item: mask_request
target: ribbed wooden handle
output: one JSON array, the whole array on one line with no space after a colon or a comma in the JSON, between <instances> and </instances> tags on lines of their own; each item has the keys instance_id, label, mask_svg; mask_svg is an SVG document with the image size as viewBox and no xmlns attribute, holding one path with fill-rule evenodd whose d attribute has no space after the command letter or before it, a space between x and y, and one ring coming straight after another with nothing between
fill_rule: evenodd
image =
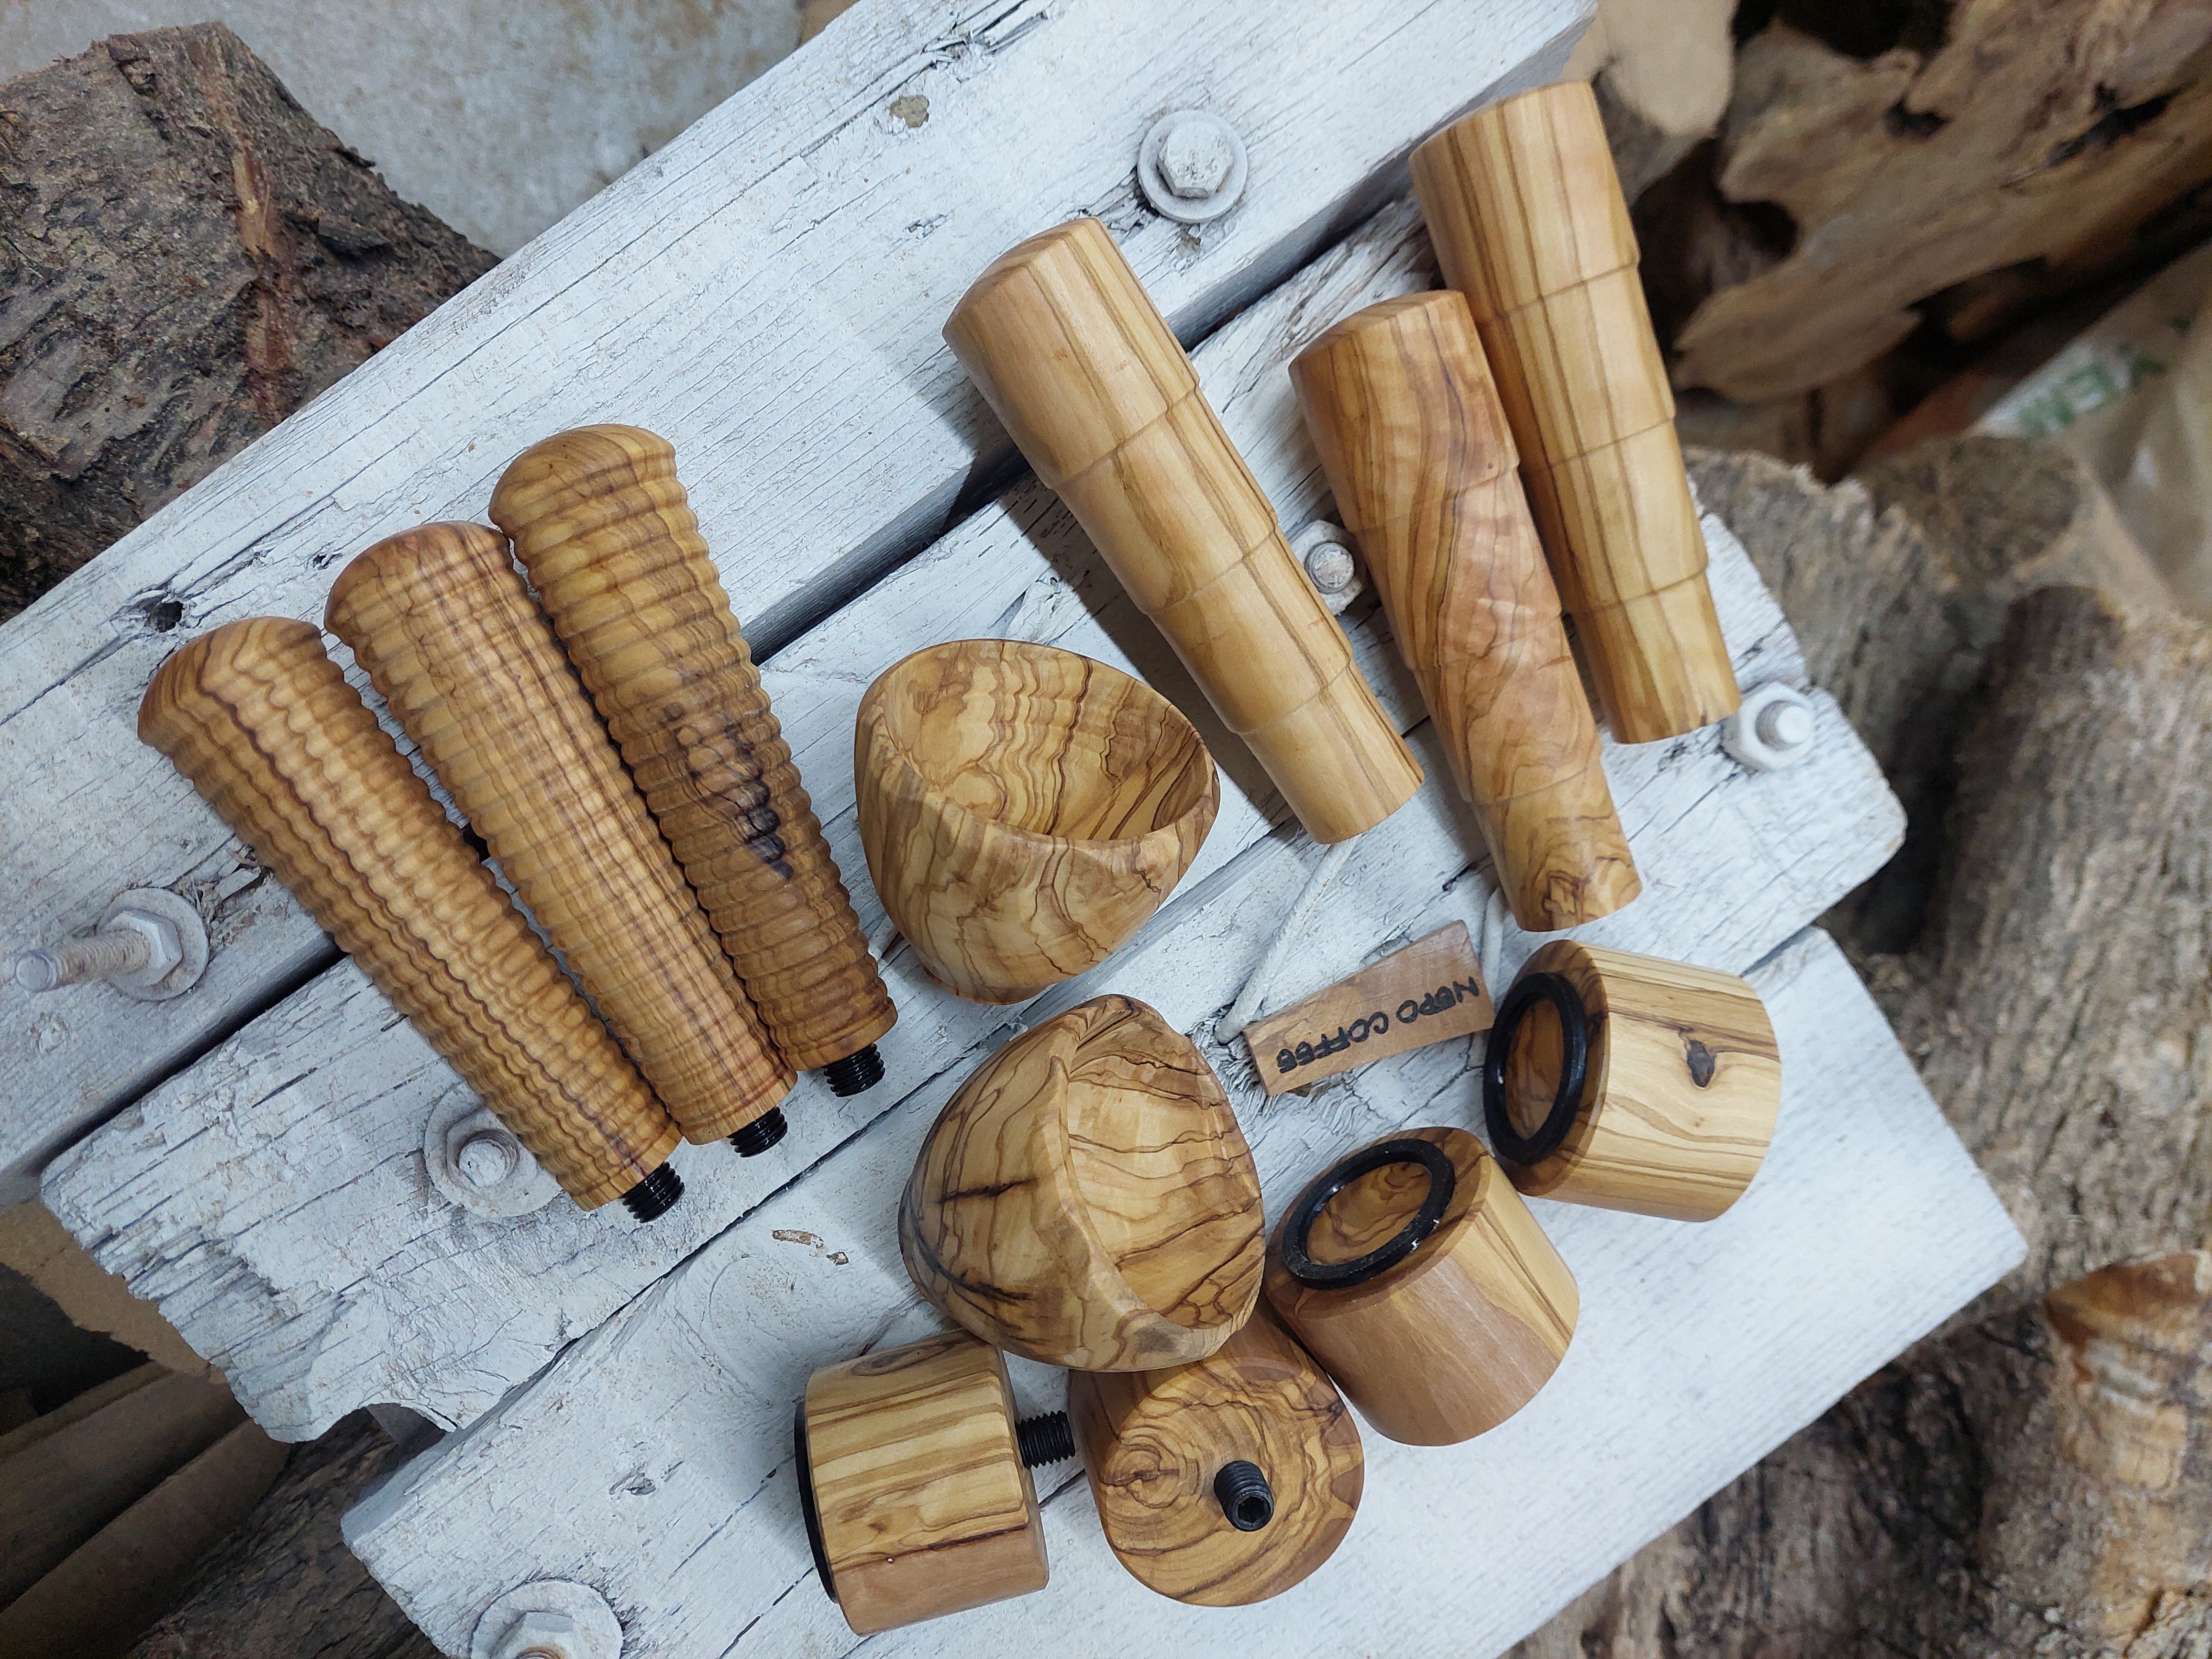
<instances>
[{"instance_id":1,"label":"ribbed wooden handle","mask_svg":"<svg viewBox=\"0 0 2212 1659\"><path fill-rule=\"evenodd\" d=\"M379 543L347 566L331 591L325 625L349 647L688 1138L706 1142L729 1135L771 1110L790 1087L791 1073L769 1046L670 853L496 531L468 523L426 526Z\"/></svg>"},{"instance_id":2,"label":"ribbed wooden handle","mask_svg":"<svg viewBox=\"0 0 2212 1659\"><path fill-rule=\"evenodd\" d=\"M1636 242L1590 88L1577 81L1539 88L1477 111L1415 149L1412 173L1447 282L1468 298L1519 447L1530 501L1564 599L1588 649L1608 723L1624 742L1651 741L1682 734L1732 713L1740 697L1705 576L1705 550L1672 423L1674 404L1638 276Z\"/></svg>"},{"instance_id":3,"label":"ribbed wooden handle","mask_svg":"<svg viewBox=\"0 0 2212 1659\"><path fill-rule=\"evenodd\" d=\"M677 1127L322 648L317 629L299 621L258 617L229 623L193 641L163 664L141 703L139 737L164 753L376 985L584 1208L623 1194L661 1166L679 1139Z\"/></svg>"},{"instance_id":4,"label":"ribbed wooden handle","mask_svg":"<svg viewBox=\"0 0 2212 1659\"><path fill-rule=\"evenodd\" d=\"M1522 927L1548 933L1596 920L1632 900L1641 888L1600 761L1600 742L1559 616L1559 602L1515 472L1516 452L1466 302L1443 290L1382 302L1332 327L1291 363L1292 378L1346 526L1358 537L1406 662L1413 672L1492 854L1501 888Z\"/></svg>"},{"instance_id":5,"label":"ribbed wooden handle","mask_svg":"<svg viewBox=\"0 0 2212 1659\"><path fill-rule=\"evenodd\" d=\"M1336 842L1372 827L1412 796L1422 772L1354 665L1344 635L1297 567L1267 501L1200 392L1193 367L1102 225L1085 216L1022 242L988 268L952 312L944 335L1041 477L1061 495L1137 605L1160 627L1227 726L1244 738L1314 839Z\"/></svg>"},{"instance_id":6,"label":"ribbed wooden handle","mask_svg":"<svg viewBox=\"0 0 2212 1659\"><path fill-rule=\"evenodd\" d=\"M674 450L663 438L634 427L606 425L570 431L535 445L507 468L492 499L492 516L508 534L574 665L776 1046L793 1066L808 1071L848 1058L883 1036L897 1018L676 471Z\"/></svg>"}]
</instances>

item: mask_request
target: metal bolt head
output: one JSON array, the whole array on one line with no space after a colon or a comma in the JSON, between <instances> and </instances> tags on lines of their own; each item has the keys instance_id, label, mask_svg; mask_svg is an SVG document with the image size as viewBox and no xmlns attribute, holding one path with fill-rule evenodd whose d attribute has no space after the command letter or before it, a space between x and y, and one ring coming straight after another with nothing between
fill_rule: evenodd
<instances>
[{"instance_id":1,"label":"metal bolt head","mask_svg":"<svg viewBox=\"0 0 2212 1659\"><path fill-rule=\"evenodd\" d=\"M1356 573L1356 562L1351 550L1338 542L1317 542L1305 551L1304 568L1316 587L1324 594L1340 593L1351 585Z\"/></svg>"},{"instance_id":2,"label":"metal bolt head","mask_svg":"<svg viewBox=\"0 0 2212 1659\"><path fill-rule=\"evenodd\" d=\"M1214 194L1227 179L1234 161L1228 134L1214 123L1185 118L1172 119L1162 137L1158 161L1161 175L1176 198L1192 201Z\"/></svg>"},{"instance_id":3,"label":"metal bolt head","mask_svg":"<svg viewBox=\"0 0 2212 1659\"><path fill-rule=\"evenodd\" d=\"M1171 112L1152 125L1140 143L1136 173L1140 190L1152 208L1166 216L1190 225L1206 222L1228 212L1243 193L1249 164L1243 144L1228 122L1206 110L1183 110Z\"/></svg>"},{"instance_id":4,"label":"metal bolt head","mask_svg":"<svg viewBox=\"0 0 2212 1659\"><path fill-rule=\"evenodd\" d=\"M1750 771L1762 773L1782 770L1799 763L1813 751L1817 731L1816 712L1809 697L1796 688L1780 683L1768 683L1746 690L1741 707L1722 724L1722 746L1727 753Z\"/></svg>"},{"instance_id":5,"label":"metal bolt head","mask_svg":"<svg viewBox=\"0 0 2212 1659\"><path fill-rule=\"evenodd\" d=\"M134 907L111 912L105 927L109 929L126 930L144 937L149 945L149 961L134 976L138 982L149 985L165 977L184 960L183 943L178 928L168 920Z\"/></svg>"},{"instance_id":6,"label":"metal bolt head","mask_svg":"<svg viewBox=\"0 0 2212 1659\"><path fill-rule=\"evenodd\" d=\"M455 1170L470 1186L480 1190L493 1188L509 1178L519 1168L521 1150L513 1136L502 1131L479 1131L469 1135L455 1151L453 1160Z\"/></svg>"},{"instance_id":7,"label":"metal bolt head","mask_svg":"<svg viewBox=\"0 0 2212 1659\"><path fill-rule=\"evenodd\" d=\"M534 1610L520 1617L495 1649L492 1659L586 1659L577 1621L564 1613Z\"/></svg>"}]
</instances>

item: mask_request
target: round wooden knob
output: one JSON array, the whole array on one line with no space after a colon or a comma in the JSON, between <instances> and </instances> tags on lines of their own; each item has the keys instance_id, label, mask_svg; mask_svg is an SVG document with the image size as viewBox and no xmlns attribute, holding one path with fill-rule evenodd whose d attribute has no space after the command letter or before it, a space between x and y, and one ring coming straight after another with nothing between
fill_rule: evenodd
<instances>
[{"instance_id":1,"label":"round wooden knob","mask_svg":"<svg viewBox=\"0 0 2212 1659\"><path fill-rule=\"evenodd\" d=\"M1455 1128L1424 1128L1376 1142L1338 1162L1307 1188L1278 1227L1268 1253L1266 1290L1273 1307L1374 1427L1394 1440L1417 1444L1453 1444L1494 1428L1533 1398L1556 1369L1571 1340L1580 1302L1572 1276L1513 1188L1474 1134Z\"/></svg>"},{"instance_id":2,"label":"round wooden knob","mask_svg":"<svg viewBox=\"0 0 2212 1659\"><path fill-rule=\"evenodd\" d=\"M867 690L857 719L855 767L859 825L873 884L889 914L932 976L960 996L988 1003L1017 1003L1105 959L1155 911L1194 859L1217 814L1220 790L1212 758L1191 723L1147 685L1108 665L1050 647L996 640L953 641L913 653L884 672Z\"/></svg>"},{"instance_id":3,"label":"round wooden knob","mask_svg":"<svg viewBox=\"0 0 2212 1659\"><path fill-rule=\"evenodd\" d=\"M1489 1039L1483 1084L1487 1127L1500 1162L1519 1191L1535 1196L1690 1221L1709 1220L1726 1211L1758 1173L1771 1137L1780 1100L1781 1064L1772 1027L1757 993L1737 975L1566 940L1548 943L1530 959L1501 1004Z\"/></svg>"},{"instance_id":4,"label":"round wooden knob","mask_svg":"<svg viewBox=\"0 0 2212 1659\"><path fill-rule=\"evenodd\" d=\"M1219 1350L1204 1360L1168 1369L1133 1373L1071 1373L1069 1406L1106 1538L1124 1566L1146 1586L1178 1601L1208 1606L1243 1605L1267 1599L1300 1583L1331 1556L1352 1524L1364 1486L1364 1461L1355 1422L1334 1385L1263 1305Z\"/></svg>"},{"instance_id":5,"label":"round wooden knob","mask_svg":"<svg viewBox=\"0 0 2212 1659\"><path fill-rule=\"evenodd\" d=\"M948 1316L994 1346L1043 1363L1087 1370L1139 1370L1194 1361L1216 1351L1248 1317L1258 1294L1263 1252L1261 1188L1250 1153L1222 1087L1198 1049L1147 1006L1127 997L1108 995L1079 1006L1006 1045L969 1078L932 1127L901 1200L901 1250L915 1285Z\"/></svg>"}]
</instances>

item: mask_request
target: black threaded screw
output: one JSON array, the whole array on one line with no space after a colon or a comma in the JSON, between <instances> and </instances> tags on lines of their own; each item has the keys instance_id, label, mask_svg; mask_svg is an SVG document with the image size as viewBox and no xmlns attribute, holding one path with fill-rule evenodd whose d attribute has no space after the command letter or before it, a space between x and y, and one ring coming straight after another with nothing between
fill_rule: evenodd
<instances>
[{"instance_id":1,"label":"black threaded screw","mask_svg":"<svg viewBox=\"0 0 2212 1659\"><path fill-rule=\"evenodd\" d=\"M1255 1532L1268 1525L1274 1511L1272 1493L1266 1474L1255 1464L1240 1460L1224 1465L1217 1474L1212 1488L1227 1518L1238 1531Z\"/></svg>"},{"instance_id":2,"label":"black threaded screw","mask_svg":"<svg viewBox=\"0 0 2212 1659\"><path fill-rule=\"evenodd\" d=\"M821 1074L837 1097L849 1097L868 1090L882 1080L884 1074L884 1066L876 1045L871 1043L855 1053L829 1063L821 1068Z\"/></svg>"},{"instance_id":3,"label":"black threaded screw","mask_svg":"<svg viewBox=\"0 0 2212 1659\"><path fill-rule=\"evenodd\" d=\"M728 1136L730 1142L741 1156L750 1158L766 1152L782 1140L787 1132L787 1121L780 1108L775 1108Z\"/></svg>"},{"instance_id":4,"label":"black threaded screw","mask_svg":"<svg viewBox=\"0 0 2212 1659\"><path fill-rule=\"evenodd\" d=\"M1069 1418L1064 1410L1020 1420L1016 1424L1016 1437L1022 1463L1031 1469L1074 1458L1076 1450Z\"/></svg>"},{"instance_id":5,"label":"black threaded screw","mask_svg":"<svg viewBox=\"0 0 2212 1659\"><path fill-rule=\"evenodd\" d=\"M624 1206L640 1224L649 1223L672 1209L684 1194L684 1188L680 1177L671 1164L665 1163L623 1195Z\"/></svg>"}]
</instances>

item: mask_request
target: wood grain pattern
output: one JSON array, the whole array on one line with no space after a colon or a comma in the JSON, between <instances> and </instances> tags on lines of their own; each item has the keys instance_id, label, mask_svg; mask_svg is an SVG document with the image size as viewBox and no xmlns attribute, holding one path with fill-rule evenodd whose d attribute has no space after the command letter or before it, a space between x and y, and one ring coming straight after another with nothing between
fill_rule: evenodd
<instances>
[{"instance_id":1,"label":"wood grain pattern","mask_svg":"<svg viewBox=\"0 0 2212 1659\"><path fill-rule=\"evenodd\" d=\"M1526 92L1462 118L1414 150L1413 175L1447 282L1466 295L1519 448L1528 497L1565 602L1586 649L1608 725L1624 743L1680 736L1727 715L1739 696L1705 577L1705 551L1672 424L1674 404L1638 279L1637 247L1592 91L1574 81Z\"/></svg>"},{"instance_id":2,"label":"wood grain pattern","mask_svg":"<svg viewBox=\"0 0 2212 1659\"><path fill-rule=\"evenodd\" d=\"M808 1480L830 1593L854 1632L865 1635L1036 1590L1048 1583L1048 1565L1036 1491L1018 1449L1012 1396L1001 1355L965 1333L954 1331L814 1371L805 1387L802 1413Z\"/></svg>"},{"instance_id":3,"label":"wood grain pattern","mask_svg":"<svg viewBox=\"0 0 2212 1659\"><path fill-rule=\"evenodd\" d=\"M1329 1559L1352 1525L1364 1487L1364 1464L1356 1424L1337 1389L1263 1304L1214 1355L1182 1366L1140 1372L1069 1374L1068 1407L1108 1544L1129 1573L1164 1595L1199 1606L1241 1606L1268 1599L1299 1583ZM1213 1488L1219 1469L1237 1460L1253 1463L1267 1479L1274 1511L1265 1527L1244 1532L1231 1523Z\"/></svg>"},{"instance_id":4,"label":"wood grain pattern","mask_svg":"<svg viewBox=\"0 0 2212 1659\"><path fill-rule=\"evenodd\" d=\"M1260 1186L1247 1144L1219 1082L1196 1047L1145 1003L1111 994L1080 1005L1001 1048L963 1085L930 1129L900 1200L900 1250L916 1287L947 1316L998 1347L1044 1363L1090 1370L1135 1370L1200 1359L1218 1348L1248 1316L1258 1296L1263 1247Z\"/></svg>"},{"instance_id":5,"label":"wood grain pattern","mask_svg":"<svg viewBox=\"0 0 2212 1659\"><path fill-rule=\"evenodd\" d=\"M1393 1439L1419 1445L1448 1445L1485 1433L1525 1406L1553 1375L1572 1339L1580 1304L1574 1278L1500 1169L1473 1134L1457 1128L1421 1128L1407 1133L1443 1149L1456 1176L1452 1195L1435 1231L1403 1261L1346 1288L1315 1288L1293 1277L1283 1261L1284 1226L1279 1224L1267 1255L1267 1294L1273 1308L1373 1427ZM1355 1260L1394 1237L1415 1215L1429 1192L1429 1176L1419 1164L1387 1164L1349 1183L1318 1212L1307 1248L1315 1261L1334 1265Z\"/></svg>"},{"instance_id":6,"label":"wood grain pattern","mask_svg":"<svg viewBox=\"0 0 2212 1659\"><path fill-rule=\"evenodd\" d=\"M1221 787L1211 757L1189 721L1138 678L1055 647L974 639L928 647L899 661L872 684L857 713L854 770L860 832L876 894L932 977L959 995L986 1003L1018 1003L1106 959L1160 906L1195 856L1218 811Z\"/></svg>"},{"instance_id":7,"label":"wood grain pattern","mask_svg":"<svg viewBox=\"0 0 2212 1659\"><path fill-rule=\"evenodd\" d=\"M1522 973L1561 975L1573 988L1589 1021L1589 1053L1583 1103L1562 1146L1534 1164L1504 1164L1516 1188L1529 1195L1692 1221L1709 1220L1727 1210L1750 1184L1765 1157L1781 1099L1781 1065L1771 1024L1756 991L1735 975L1574 941L1557 939L1538 950ZM1514 1127L1525 1136L1540 1127L1555 1099L1563 1035L1557 1012L1540 1001L1527 1015L1505 1059L1505 1103Z\"/></svg>"},{"instance_id":8,"label":"wood grain pattern","mask_svg":"<svg viewBox=\"0 0 2212 1659\"><path fill-rule=\"evenodd\" d=\"M317 629L300 621L250 617L204 634L166 661L144 695L138 733L171 761L433 1047L586 1209L619 1197L662 1165L680 1137L676 1125L323 650Z\"/></svg>"},{"instance_id":9,"label":"wood grain pattern","mask_svg":"<svg viewBox=\"0 0 2212 1659\"><path fill-rule=\"evenodd\" d=\"M605 425L572 430L534 445L506 470L492 498L490 516L504 530L776 1049L797 1070L813 1070L855 1054L890 1030L896 1017L680 479L670 443L638 427Z\"/></svg>"},{"instance_id":10,"label":"wood grain pattern","mask_svg":"<svg viewBox=\"0 0 2212 1659\"><path fill-rule=\"evenodd\" d=\"M671 854L497 532L478 525L428 525L376 544L343 570L329 597L325 623L353 652L689 1139L702 1143L726 1137L772 1109L789 1089L793 1073L768 1044Z\"/></svg>"},{"instance_id":11,"label":"wood grain pattern","mask_svg":"<svg viewBox=\"0 0 2212 1659\"><path fill-rule=\"evenodd\" d=\"M1228 726L1245 740L1314 839L1336 842L1373 827L1417 789L1422 773L1354 665L1344 636L1297 565L1269 504L1204 396L1190 362L1103 225L1085 216L1027 240L1000 257L972 285L947 320L944 336L1042 480L1060 495L1138 606L1158 624Z\"/></svg>"},{"instance_id":12,"label":"wood grain pattern","mask_svg":"<svg viewBox=\"0 0 2212 1659\"><path fill-rule=\"evenodd\" d=\"M1346 526L1358 538L1401 651L1444 738L1461 791L1470 800L1516 922L1532 932L1556 931L1598 919L1633 899L1642 888L1601 762L1600 742L1559 616L1559 603L1516 471L1516 449L1464 298L1449 289L1383 301L1335 325L1291 362L1292 380Z\"/></svg>"}]
</instances>

